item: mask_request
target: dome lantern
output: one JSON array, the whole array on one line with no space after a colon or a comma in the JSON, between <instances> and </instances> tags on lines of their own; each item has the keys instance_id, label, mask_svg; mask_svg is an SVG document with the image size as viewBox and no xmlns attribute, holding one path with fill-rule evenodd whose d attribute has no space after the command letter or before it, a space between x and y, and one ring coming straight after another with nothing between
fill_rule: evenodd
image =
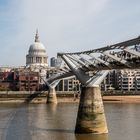
<instances>
[{"instance_id":1,"label":"dome lantern","mask_svg":"<svg viewBox=\"0 0 140 140\"><path fill-rule=\"evenodd\" d=\"M39 40L38 29L36 29L35 42L41 42Z\"/></svg>"}]
</instances>

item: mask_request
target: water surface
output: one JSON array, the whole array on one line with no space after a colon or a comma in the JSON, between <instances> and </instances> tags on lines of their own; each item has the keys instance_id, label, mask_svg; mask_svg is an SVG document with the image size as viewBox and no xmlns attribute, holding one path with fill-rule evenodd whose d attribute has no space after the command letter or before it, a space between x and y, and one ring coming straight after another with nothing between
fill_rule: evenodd
<instances>
[{"instance_id":1,"label":"water surface","mask_svg":"<svg viewBox=\"0 0 140 140\"><path fill-rule=\"evenodd\" d=\"M74 132L78 107L78 104L66 103L62 103L57 105L35 104L30 104L26 105L22 104L0 104L0 140L140 140L140 104L105 104L105 109L106 115L109 131L109 135L75 135Z\"/></svg>"}]
</instances>

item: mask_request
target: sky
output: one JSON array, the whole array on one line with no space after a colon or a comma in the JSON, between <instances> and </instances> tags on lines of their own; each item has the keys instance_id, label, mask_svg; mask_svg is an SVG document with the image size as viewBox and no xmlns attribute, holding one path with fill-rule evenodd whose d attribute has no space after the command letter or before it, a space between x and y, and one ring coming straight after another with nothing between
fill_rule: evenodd
<instances>
[{"instance_id":1,"label":"sky","mask_svg":"<svg viewBox=\"0 0 140 140\"><path fill-rule=\"evenodd\" d=\"M140 0L0 0L0 66L22 66L26 65L26 55L31 44L34 43L34 38L37 27L38 28L40 40L46 48L49 59L57 56L57 52L73 52L89 50L102 47L137 37L140 35Z\"/></svg>"}]
</instances>

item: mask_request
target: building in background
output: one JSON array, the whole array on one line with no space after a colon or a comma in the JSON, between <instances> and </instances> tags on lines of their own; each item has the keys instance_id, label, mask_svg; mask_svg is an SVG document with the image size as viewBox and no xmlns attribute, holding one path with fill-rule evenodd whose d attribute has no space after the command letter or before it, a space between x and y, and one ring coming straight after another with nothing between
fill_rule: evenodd
<instances>
[{"instance_id":1,"label":"building in background","mask_svg":"<svg viewBox=\"0 0 140 140\"><path fill-rule=\"evenodd\" d=\"M62 62L62 60L63 59L59 58L52 57L50 60L50 66L52 67L56 67L56 68L61 66Z\"/></svg>"},{"instance_id":2,"label":"building in background","mask_svg":"<svg viewBox=\"0 0 140 140\"><path fill-rule=\"evenodd\" d=\"M80 87L81 83L78 81L80 80L78 80L74 77L75 78L67 79L62 79L59 83L56 88L57 91L74 91L79 92L80 91Z\"/></svg>"},{"instance_id":3,"label":"building in background","mask_svg":"<svg viewBox=\"0 0 140 140\"><path fill-rule=\"evenodd\" d=\"M119 90L132 91L136 90L134 91L140 90L140 70L136 69L132 70L126 69L122 70L114 70L110 71L106 78L103 81L101 85L102 89L103 90L107 91L108 90Z\"/></svg>"},{"instance_id":4,"label":"building in background","mask_svg":"<svg viewBox=\"0 0 140 140\"><path fill-rule=\"evenodd\" d=\"M134 90L140 90L140 70L138 69L131 70L127 69L128 70L121 70L117 71L117 82L118 86L117 84L119 90L125 90L129 91Z\"/></svg>"},{"instance_id":5,"label":"building in background","mask_svg":"<svg viewBox=\"0 0 140 140\"><path fill-rule=\"evenodd\" d=\"M117 78L117 71L115 70L111 70L101 84L101 89L105 91L110 90L118 89Z\"/></svg>"},{"instance_id":6,"label":"building in background","mask_svg":"<svg viewBox=\"0 0 140 140\"><path fill-rule=\"evenodd\" d=\"M52 67L56 67L57 59L54 57L53 56L50 60L50 66Z\"/></svg>"},{"instance_id":7,"label":"building in background","mask_svg":"<svg viewBox=\"0 0 140 140\"><path fill-rule=\"evenodd\" d=\"M38 91L39 89L39 74L37 72L25 71L24 69L22 70L16 70L8 72L0 72L0 91L6 91L10 90L15 91Z\"/></svg>"}]
</instances>

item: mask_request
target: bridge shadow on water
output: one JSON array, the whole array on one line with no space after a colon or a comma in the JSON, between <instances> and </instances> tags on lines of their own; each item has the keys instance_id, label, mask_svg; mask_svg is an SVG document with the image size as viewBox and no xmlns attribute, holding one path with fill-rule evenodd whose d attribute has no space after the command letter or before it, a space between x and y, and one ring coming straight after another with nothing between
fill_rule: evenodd
<instances>
[{"instance_id":1,"label":"bridge shadow on water","mask_svg":"<svg viewBox=\"0 0 140 140\"><path fill-rule=\"evenodd\" d=\"M72 133L70 134L74 133L74 130L63 129L51 128L53 129L45 128L47 129L41 128L37 128L35 129L39 131L52 132L65 133Z\"/></svg>"},{"instance_id":2,"label":"bridge shadow on water","mask_svg":"<svg viewBox=\"0 0 140 140\"><path fill-rule=\"evenodd\" d=\"M26 100L25 98L25 103L29 103L34 99L45 93L47 91L39 91L35 92L28 96Z\"/></svg>"}]
</instances>

